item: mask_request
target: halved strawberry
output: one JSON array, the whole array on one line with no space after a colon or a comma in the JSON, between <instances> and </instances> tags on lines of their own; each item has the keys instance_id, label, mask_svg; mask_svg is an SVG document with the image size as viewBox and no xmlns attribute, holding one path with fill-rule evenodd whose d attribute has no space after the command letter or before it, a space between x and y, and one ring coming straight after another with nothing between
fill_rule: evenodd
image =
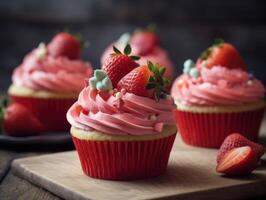
<instances>
[{"instance_id":1,"label":"halved strawberry","mask_svg":"<svg viewBox=\"0 0 266 200\"><path fill-rule=\"evenodd\" d=\"M250 146L244 146L242 147L234 148L227 152L222 158L219 164L217 165L216 170L218 173L222 173L228 175L244 175L249 174L256 168L257 162L257 158L255 153Z\"/></svg>"},{"instance_id":2,"label":"halved strawberry","mask_svg":"<svg viewBox=\"0 0 266 200\"><path fill-rule=\"evenodd\" d=\"M77 59L80 57L81 49L81 45L79 40L74 36L66 32L61 32L57 34L48 45L47 47L48 49L48 53L54 57L65 56L69 58L70 59Z\"/></svg>"},{"instance_id":3,"label":"halved strawberry","mask_svg":"<svg viewBox=\"0 0 266 200\"><path fill-rule=\"evenodd\" d=\"M143 56L147 54L153 50L154 48L155 47L159 45L159 38L154 32L148 31L139 31L135 33L131 36L130 43L134 48L137 55Z\"/></svg>"},{"instance_id":4,"label":"halved strawberry","mask_svg":"<svg viewBox=\"0 0 266 200\"><path fill-rule=\"evenodd\" d=\"M39 121L27 108L22 105L17 103L13 103L6 108L4 115L4 129L7 134L13 136L23 136L35 134L40 132L44 129L42 125Z\"/></svg>"},{"instance_id":5,"label":"halved strawberry","mask_svg":"<svg viewBox=\"0 0 266 200\"><path fill-rule=\"evenodd\" d=\"M256 154L258 161L260 158L264 153L264 147L261 145L257 143L251 141L242 135L238 133L233 133L226 137L219 150L217 156L217 163L219 163L224 154L225 154L230 150L237 147L248 146L250 146L255 153L255 156Z\"/></svg>"},{"instance_id":6,"label":"halved strawberry","mask_svg":"<svg viewBox=\"0 0 266 200\"><path fill-rule=\"evenodd\" d=\"M124 89L128 92L133 93L140 96L150 97L154 97L154 98L157 102L163 96L167 93L169 92L167 86L169 86L170 82L169 80L164 77L163 76L165 72L165 68L158 65L159 64L154 64L148 61L148 65L141 66L136 68L129 73L120 80L117 86L118 90Z\"/></svg>"},{"instance_id":7,"label":"halved strawberry","mask_svg":"<svg viewBox=\"0 0 266 200\"><path fill-rule=\"evenodd\" d=\"M105 61L102 67L103 70L105 71L112 82L113 87L116 87L118 82L120 81L122 77L123 77L136 67L139 65L134 61L139 59L139 57L135 56L130 56L131 50L131 49L130 45L126 45L125 49L124 47L124 51L122 54L114 45L113 47L114 53L110 54L110 55Z\"/></svg>"},{"instance_id":8,"label":"halved strawberry","mask_svg":"<svg viewBox=\"0 0 266 200\"><path fill-rule=\"evenodd\" d=\"M226 43L223 40L220 39L216 40L214 44L201 54L201 55L200 59L204 60L205 64L206 67L210 68L217 65L225 67L231 69L241 69L246 71L247 70L246 65L243 60L238 51L232 44Z\"/></svg>"}]
</instances>

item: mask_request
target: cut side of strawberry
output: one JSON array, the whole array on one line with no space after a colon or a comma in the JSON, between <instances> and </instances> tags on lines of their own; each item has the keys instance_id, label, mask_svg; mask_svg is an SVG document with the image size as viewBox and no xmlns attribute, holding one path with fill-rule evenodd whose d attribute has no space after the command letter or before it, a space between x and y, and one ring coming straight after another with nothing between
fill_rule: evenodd
<instances>
[{"instance_id":1,"label":"cut side of strawberry","mask_svg":"<svg viewBox=\"0 0 266 200\"><path fill-rule=\"evenodd\" d=\"M238 133L233 133L226 137L219 150L217 156L217 163L219 163L224 154L225 154L230 150L237 147L248 146L250 146L255 154L256 158L257 156L258 161L264 153L264 147L261 145L257 143L251 141L242 135Z\"/></svg>"},{"instance_id":2,"label":"cut side of strawberry","mask_svg":"<svg viewBox=\"0 0 266 200\"><path fill-rule=\"evenodd\" d=\"M217 165L216 170L219 173L221 173L232 176L235 175L246 175L251 173L256 167L257 163L257 159L251 147L247 146L243 146L245 147L240 147L232 149L225 154L222 158L219 164Z\"/></svg>"}]
</instances>

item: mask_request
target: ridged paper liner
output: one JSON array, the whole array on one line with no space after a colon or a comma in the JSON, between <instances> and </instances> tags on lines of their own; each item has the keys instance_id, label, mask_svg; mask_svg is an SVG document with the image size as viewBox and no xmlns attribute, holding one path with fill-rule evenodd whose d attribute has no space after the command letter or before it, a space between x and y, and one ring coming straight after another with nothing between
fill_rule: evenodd
<instances>
[{"instance_id":1,"label":"ridged paper liner","mask_svg":"<svg viewBox=\"0 0 266 200\"><path fill-rule=\"evenodd\" d=\"M230 134L235 132L243 134L246 137L254 141L258 140L258 135L264 112L264 108L262 109L252 111L225 113L199 113L195 112L185 111L176 110L175 113L177 125L179 131L184 142L191 145L203 147L219 148L226 136Z\"/></svg>"},{"instance_id":2,"label":"ridged paper liner","mask_svg":"<svg viewBox=\"0 0 266 200\"><path fill-rule=\"evenodd\" d=\"M70 99L48 98L50 99L40 98L24 97L16 96L12 95L11 98L12 102L19 103L25 106L26 107L37 117L44 127L44 131L67 131L70 129L70 125L67 121L66 119L66 115L67 111L76 100L77 99Z\"/></svg>"},{"instance_id":3,"label":"ridged paper liner","mask_svg":"<svg viewBox=\"0 0 266 200\"><path fill-rule=\"evenodd\" d=\"M89 176L95 178L113 180L130 180L141 179L158 176L165 172L168 163L169 157L175 138L176 134L174 134L163 138L154 140L140 141L101 141L85 140L79 139L72 135L73 140L79 156L81 165L84 173Z\"/></svg>"}]
</instances>

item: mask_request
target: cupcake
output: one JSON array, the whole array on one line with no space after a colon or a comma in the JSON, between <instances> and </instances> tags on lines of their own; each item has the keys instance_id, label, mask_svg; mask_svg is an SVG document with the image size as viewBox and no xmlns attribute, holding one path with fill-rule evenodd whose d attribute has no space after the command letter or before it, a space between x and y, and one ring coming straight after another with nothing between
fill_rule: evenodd
<instances>
[{"instance_id":1,"label":"cupcake","mask_svg":"<svg viewBox=\"0 0 266 200\"><path fill-rule=\"evenodd\" d=\"M265 104L264 98L265 90L263 84L247 71L247 68L237 49L233 46L220 40L204 52L198 60L196 64L191 60L185 61L184 65L183 74L177 78L173 84L171 93L174 99L177 108L175 113L177 125L183 140L187 144L204 147L211 147L216 148L220 146L225 138L231 133L236 132L243 133L245 137L255 141L257 140L260 126L263 116Z\"/></svg>"},{"instance_id":2,"label":"cupcake","mask_svg":"<svg viewBox=\"0 0 266 200\"><path fill-rule=\"evenodd\" d=\"M167 86L170 82L162 76L166 70L150 63L149 66L144 65L132 68L132 60L130 61L128 53L124 54L117 53L112 55L113 59L107 66L106 62L102 70L95 70L93 78L90 78L88 84L81 92L78 99L69 110L67 114L67 119L72 126L71 130L71 134L80 159L81 165L85 174L94 178L114 180L128 180L148 178L160 175L166 170L170 152L176 135L176 127L173 112L174 107L173 100L167 93ZM124 68L129 69L122 72L118 64L117 60L124 60ZM119 80L115 80L121 73L124 76ZM116 87L113 86L113 82L117 82ZM118 72L118 76L114 74Z\"/></svg>"},{"instance_id":3,"label":"cupcake","mask_svg":"<svg viewBox=\"0 0 266 200\"><path fill-rule=\"evenodd\" d=\"M120 38L116 41L109 45L105 50L101 58L101 63L103 64L107 57L109 57L110 53L112 53L112 47L115 46L121 49L125 47L128 42L131 45L133 54L134 54L141 57L141 58L138 62L139 64L144 65L149 61L153 62L154 63L160 63L160 65L166 68L165 76L169 79L173 79L174 69L173 64L169 57L167 52L162 48L160 47L160 43L159 38L153 31L145 30L138 30L131 35L127 33L122 34Z\"/></svg>"},{"instance_id":4,"label":"cupcake","mask_svg":"<svg viewBox=\"0 0 266 200\"><path fill-rule=\"evenodd\" d=\"M13 103L20 104L27 108L43 126L42 132L51 131L67 131L70 127L65 118L66 113L69 108L76 100L80 91L81 91L84 86L84 79L91 76L92 72L92 68L90 64L81 60L80 55L81 48L80 43L76 38L68 33L63 32L56 35L48 45L42 43L35 49L26 55L21 65L18 66L14 71L12 77L12 85L8 88L8 93Z\"/></svg>"}]
</instances>

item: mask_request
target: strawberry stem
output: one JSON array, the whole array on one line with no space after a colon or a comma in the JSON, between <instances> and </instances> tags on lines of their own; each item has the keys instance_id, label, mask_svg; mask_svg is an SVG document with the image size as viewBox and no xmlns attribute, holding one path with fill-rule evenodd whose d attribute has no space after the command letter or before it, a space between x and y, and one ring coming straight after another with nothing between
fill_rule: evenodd
<instances>
[{"instance_id":1,"label":"strawberry stem","mask_svg":"<svg viewBox=\"0 0 266 200\"><path fill-rule=\"evenodd\" d=\"M170 84L170 80L164 77L164 72L165 74L166 69L158 64L159 63L153 64L152 62L148 61L148 67L151 72L154 75L150 76L148 84L146 85L146 89L151 90L149 89L154 89L154 93L153 95L155 100L158 102L161 98L165 98L168 93L169 95L169 92L167 88Z\"/></svg>"},{"instance_id":2,"label":"strawberry stem","mask_svg":"<svg viewBox=\"0 0 266 200\"><path fill-rule=\"evenodd\" d=\"M201 59L203 60L207 60L212 53L213 49L213 48L219 46L224 43L224 40L222 38L219 38L215 39L212 45L213 46L211 46L204 51L202 53L200 56Z\"/></svg>"},{"instance_id":3,"label":"strawberry stem","mask_svg":"<svg viewBox=\"0 0 266 200\"><path fill-rule=\"evenodd\" d=\"M80 44L80 48L83 49L84 49L88 48L89 44L89 42L85 40L81 34L79 33L75 33L77 34L73 34L73 35Z\"/></svg>"},{"instance_id":4,"label":"strawberry stem","mask_svg":"<svg viewBox=\"0 0 266 200\"><path fill-rule=\"evenodd\" d=\"M146 30L150 32L155 33L157 32L157 25L154 23L150 23L146 28Z\"/></svg>"},{"instance_id":5,"label":"strawberry stem","mask_svg":"<svg viewBox=\"0 0 266 200\"><path fill-rule=\"evenodd\" d=\"M118 50L114 45L113 48L114 54L122 54L122 52Z\"/></svg>"},{"instance_id":6,"label":"strawberry stem","mask_svg":"<svg viewBox=\"0 0 266 200\"><path fill-rule=\"evenodd\" d=\"M132 51L132 49L130 45L128 44L127 44L124 49L123 52L123 53L117 48L114 46L113 47L113 53L110 54L113 55L126 55L130 57L131 59L135 61L140 59L140 58L139 56L131 55L130 55Z\"/></svg>"},{"instance_id":7,"label":"strawberry stem","mask_svg":"<svg viewBox=\"0 0 266 200\"><path fill-rule=\"evenodd\" d=\"M132 50L130 45L128 44L127 44L124 49L124 53L125 55L129 55L130 54Z\"/></svg>"}]
</instances>

